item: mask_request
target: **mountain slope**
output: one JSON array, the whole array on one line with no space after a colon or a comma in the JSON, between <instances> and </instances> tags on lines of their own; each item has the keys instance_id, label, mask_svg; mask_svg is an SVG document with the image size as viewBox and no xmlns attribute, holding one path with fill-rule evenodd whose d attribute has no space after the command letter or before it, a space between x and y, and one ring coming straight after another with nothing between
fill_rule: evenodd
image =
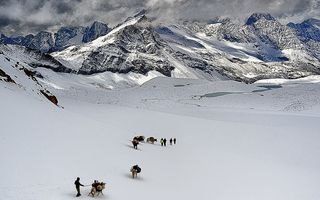
<instances>
[{"instance_id":1,"label":"mountain slope","mask_svg":"<svg viewBox=\"0 0 320 200\"><path fill-rule=\"evenodd\" d=\"M7 86L13 89L14 88L22 93L26 93L31 96L35 97L39 100L43 101L45 99L49 100L52 104L58 105L58 101L57 97L53 95L50 91L52 88L42 84L39 81L39 79L43 79L43 76L37 71L36 71L26 63L23 62L24 58L22 53L19 55L15 54L20 47L12 49L12 47L8 47L0 45L1 49L0 58L0 82L8 82ZM12 50L13 50L15 56L11 56Z\"/></svg>"},{"instance_id":2,"label":"mountain slope","mask_svg":"<svg viewBox=\"0 0 320 200\"><path fill-rule=\"evenodd\" d=\"M0 191L3 199L47 200L75 198L74 180L79 176L86 187L81 187L82 199L87 199L94 179L107 183L104 195L95 198L113 200L137 197L142 200L152 199L163 200L164 196L154 194L166 194L168 199L203 200L221 199L228 200L240 199L253 200L291 200L319 198L320 172L318 123L320 106L310 109L311 114L279 111L270 109L281 107L296 98L301 100L287 108L303 108L310 95L319 99L319 84L290 85L281 89L254 93L255 86L231 81L213 82L199 80L163 78L154 80L141 86L122 91L117 99L118 91L104 92L99 94L92 90L82 96L75 90L60 90L65 96L59 96L65 109L60 109L37 99L5 84L0 81L0 93L3 97L0 106L1 113L0 118L1 123L0 144L1 169ZM161 147L159 143L154 144L142 143L137 150L132 148L130 140L137 135L152 136L158 138L177 138L177 144ZM132 179L129 170L134 163L143 168L137 179ZM208 95L215 91L239 92L243 93L220 96ZM199 94L208 96L200 99L193 96Z\"/></svg>"}]
</instances>

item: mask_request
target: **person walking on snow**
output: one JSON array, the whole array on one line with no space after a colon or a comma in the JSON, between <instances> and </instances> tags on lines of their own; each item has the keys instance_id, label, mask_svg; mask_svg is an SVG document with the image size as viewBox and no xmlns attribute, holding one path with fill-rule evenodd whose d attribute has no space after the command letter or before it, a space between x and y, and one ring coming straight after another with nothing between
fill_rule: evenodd
<instances>
[{"instance_id":1,"label":"person walking on snow","mask_svg":"<svg viewBox=\"0 0 320 200\"><path fill-rule=\"evenodd\" d=\"M173 139L174 144L176 144L176 138Z\"/></svg>"},{"instance_id":2,"label":"person walking on snow","mask_svg":"<svg viewBox=\"0 0 320 200\"><path fill-rule=\"evenodd\" d=\"M163 146L164 145L164 141L162 137L160 140L161 146Z\"/></svg>"},{"instance_id":3,"label":"person walking on snow","mask_svg":"<svg viewBox=\"0 0 320 200\"><path fill-rule=\"evenodd\" d=\"M164 147L165 145L166 147L166 141L167 141L165 137L163 140Z\"/></svg>"},{"instance_id":4,"label":"person walking on snow","mask_svg":"<svg viewBox=\"0 0 320 200\"><path fill-rule=\"evenodd\" d=\"M78 176L76 180L74 183L76 187L77 193L76 197L77 197L81 196L80 191L80 186L84 186L84 185L80 183L80 179Z\"/></svg>"},{"instance_id":5,"label":"person walking on snow","mask_svg":"<svg viewBox=\"0 0 320 200\"><path fill-rule=\"evenodd\" d=\"M170 139L169 142L170 140L170 145L172 145L173 139L171 137Z\"/></svg>"}]
</instances>

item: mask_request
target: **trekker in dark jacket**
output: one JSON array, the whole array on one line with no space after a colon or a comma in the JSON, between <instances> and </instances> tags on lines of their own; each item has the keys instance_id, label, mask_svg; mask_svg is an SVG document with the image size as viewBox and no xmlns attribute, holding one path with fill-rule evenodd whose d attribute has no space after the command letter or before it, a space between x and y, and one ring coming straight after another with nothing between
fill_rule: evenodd
<instances>
[{"instance_id":1,"label":"trekker in dark jacket","mask_svg":"<svg viewBox=\"0 0 320 200\"><path fill-rule=\"evenodd\" d=\"M78 176L76 180L74 183L76 187L77 193L76 197L77 195L77 197L81 196L80 191L80 186L85 186L80 183L80 179Z\"/></svg>"},{"instance_id":2,"label":"trekker in dark jacket","mask_svg":"<svg viewBox=\"0 0 320 200\"><path fill-rule=\"evenodd\" d=\"M170 145L172 145L173 139L171 137L170 139L169 142L170 140Z\"/></svg>"},{"instance_id":3,"label":"trekker in dark jacket","mask_svg":"<svg viewBox=\"0 0 320 200\"><path fill-rule=\"evenodd\" d=\"M161 145L162 147L164 145L164 141L162 137L160 141Z\"/></svg>"},{"instance_id":4,"label":"trekker in dark jacket","mask_svg":"<svg viewBox=\"0 0 320 200\"><path fill-rule=\"evenodd\" d=\"M164 137L163 142L164 146L166 146L167 139L165 138Z\"/></svg>"}]
</instances>

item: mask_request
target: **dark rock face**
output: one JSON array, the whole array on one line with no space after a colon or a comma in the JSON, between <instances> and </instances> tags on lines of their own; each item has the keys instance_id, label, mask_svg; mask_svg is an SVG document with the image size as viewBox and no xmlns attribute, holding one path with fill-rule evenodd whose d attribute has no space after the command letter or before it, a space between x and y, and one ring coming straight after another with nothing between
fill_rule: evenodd
<instances>
[{"instance_id":1,"label":"dark rock face","mask_svg":"<svg viewBox=\"0 0 320 200\"><path fill-rule=\"evenodd\" d=\"M92 27L87 27L83 36L82 42L83 41L85 43L90 42L96 39L101 36L105 35L112 30L106 24L99 22L95 22L90 26Z\"/></svg>"},{"instance_id":2,"label":"dark rock face","mask_svg":"<svg viewBox=\"0 0 320 200\"><path fill-rule=\"evenodd\" d=\"M76 27L63 27L59 29L57 33L54 34L55 40L55 44L51 51L57 51L62 50L69 46L79 44L83 43L82 42L82 36L85 32L85 28L80 26Z\"/></svg>"},{"instance_id":3,"label":"dark rock face","mask_svg":"<svg viewBox=\"0 0 320 200\"><path fill-rule=\"evenodd\" d=\"M251 22L255 21L248 26L253 26L253 32L257 37L262 42L268 45L269 45L275 49L283 50L284 49L301 49L303 48L303 44L301 42L297 37L294 31L286 26L281 24L279 21L275 20L272 16L266 15L266 17L257 18Z\"/></svg>"},{"instance_id":4,"label":"dark rock face","mask_svg":"<svg viewBox=\"0 0 320 200\"><path fill-rule=\"evenodd\" d=\"M27 47L32 49L39 50L42 52L48 52L54 46L54 42L52 33L46 32L42 31L44 32L40 32L35 36L33 37L30 43ZM22 46L24 46L23 43Z\"/></svg>"},{"instance_id":5,"label":"dark rock face","mask_svg":"<svg viewBox=\"0 0 320 200\"><path fill-rule=\"evenodd\" d=\"M303 42L307 42L311 40L318 42L320 42L320 20L314 19L309 19L299 24L291 23L288 24L288 26L294 29L299 37Z\"/></svg>"},{"instance_id":6,"label":"dark rock face","mask_svg":"<svg viewBox=\"0 0 320 200\"><path fill-rule=\"evenodd\" d=\"M41 94L43 94L49 101L58 106L58 98L57 100L56 96L52 95L49 91L41 90L40 89Z\"/></svg>"},{"instance_id":7,"label":"dark rock face","mask_svg":"<svg viewBox=\"0 0 320 200\"><path fill-rule=\"evenodd\" d=\"M262 19L269 21L276 21L276 19L271 15L267 13L255 13L251 15L248 19L246 23L246 25L252 25L258 21Z\"/></svg>"},{"instance_id":8,"label":"dark rock face","mask_svg":"<svg viewBox=\"0 0 320 200\"><path fill-rule=\"evenodd\" d=\"M0 68L0 80L2 80L2 79L7 82L12 83L16 84L15 83L15 81L7 74L2 70Z\"/></svg>"}]
</instances>

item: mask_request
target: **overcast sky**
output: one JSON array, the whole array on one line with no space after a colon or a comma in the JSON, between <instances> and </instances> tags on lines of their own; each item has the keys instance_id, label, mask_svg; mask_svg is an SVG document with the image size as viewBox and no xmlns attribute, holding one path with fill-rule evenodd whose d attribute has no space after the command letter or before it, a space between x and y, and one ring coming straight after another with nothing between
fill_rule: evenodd
<instances>
[{"instance_id":1,"label":"overcast sky","mask_svg":"<svg viewBox=\"0 0 320 200\"><path fill-rule=\"evenodd\" d=\"M65 25L86 25L96 20L110 24L112 26L120 22L129 16L144 8L148 10L148 16L155 18L162 22L169 22L181 19L209 20L215 17L220 16L234 17L238 19L244 20L251 14L255 12L264 12L270 13L276 17L285 17L298 20L313 17L320 19L320 0L0 0L0 32L4 33L8 35L17 34L35 33L40 30L55 30L59 27Z\"/></svg>"}]
</instances>

